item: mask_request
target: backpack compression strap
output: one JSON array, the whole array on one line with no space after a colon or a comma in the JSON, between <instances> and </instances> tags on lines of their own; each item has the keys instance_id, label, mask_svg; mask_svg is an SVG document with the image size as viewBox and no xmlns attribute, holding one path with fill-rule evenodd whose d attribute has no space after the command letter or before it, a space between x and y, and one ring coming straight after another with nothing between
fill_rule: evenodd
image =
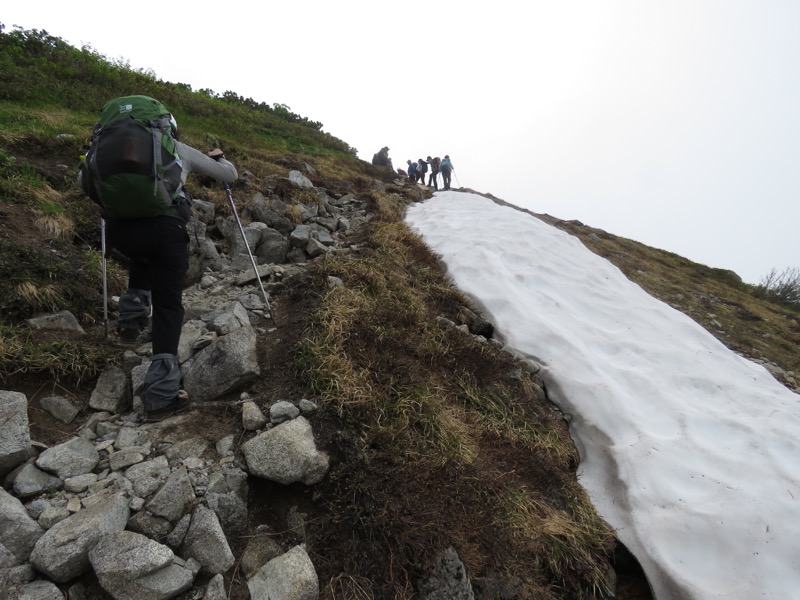
<instances>
[{"instance_id":1,"label":"backpack compression strap","mask_svg":"<svg viewBox=\"0 0 800 600\"><path fill-rule=\"evenodd\" d=\"M155 130L152 135L153 141L153 153L155 173L153 195L158 194L158 186L163 178L162 173L165 172L179 161L176 148L173 141L173 152L169 153L174 157L172 161L165 165L161 158L162 154L161 149L163 145L163 137L170 128L169 116L163 116L149 122L149 126L153 129L159 131L160 135L156 135ZM182 187L180 185L175 192L175 197L169 199L174 203ZM162 172L159 172L158 165L162 165Z\"/></svg>"}]
</instances>

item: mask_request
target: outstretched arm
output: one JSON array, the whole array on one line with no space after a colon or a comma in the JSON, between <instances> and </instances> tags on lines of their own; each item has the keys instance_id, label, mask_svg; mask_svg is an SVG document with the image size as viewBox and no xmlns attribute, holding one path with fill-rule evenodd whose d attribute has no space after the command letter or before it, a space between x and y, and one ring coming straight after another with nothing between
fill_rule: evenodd
<instances>
[{"instance_id":1,"label":"outstretched arm","mask_svg":"<svg viewBox=\"0 0 800 600\"><path fill-rule=\"evenodd\" d=\"M179 153L184 164L184 174L188 174L188 172L196 172L209 177L225 182L234 182L238 177L238 173L234 165L225 158L221 150L217 149L213 150L207 155L181 142L177 142Z\"/></svg>"}]
</instances>

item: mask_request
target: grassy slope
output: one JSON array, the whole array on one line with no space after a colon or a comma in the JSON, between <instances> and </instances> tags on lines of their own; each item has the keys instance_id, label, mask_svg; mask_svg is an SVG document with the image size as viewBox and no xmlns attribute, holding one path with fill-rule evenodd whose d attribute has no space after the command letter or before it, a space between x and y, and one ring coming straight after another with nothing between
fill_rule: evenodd
<instances>
[{"instance_id":1,"label":"grassy slope","mask_svg":"<svg viewBox=\"0 0 800 600\"><path fill-rule=\"evenodd\" d=\"M601 230L574 223L557 221L556 225L579 237L585 245L617 266L630 279L654 296L694 319L732 350L751 359L776 365L786 373L776 371L776 377L792 388L797 389L797 376L800 372L800 313L798 307L765 301L755 296L753 287L742 283L740 278L731 271L712 268L696 263L670 252L649 247L634 241L609 234Z\"/></svg>"},{"instance_id":2,"label":"grassy slope","mask_svg":"<svg viewBox=\"0 0 800 600\"><path fill-rule=\"evenodd\" d=\"M450 544L458 548L475 580L502 579L530 598L600 597L609 584L614 552L613 535L594 513L575 477L578 457L562 418L547 402L539 381L503 352L436 324L437 315L457 321L465 299L450 286L433 255L402 223L401 213L411 196L407 187L393 185L387 175L356 159L350 148L300 117L272 111L244 99L200 93L115 66L90 53L74 50L47 36L30 34L13 39L0 35L0 80L12 82L0 94L0 378L13 384L16 371L78 389L80 378L89 383L111 358L98 335L80 342L32 336L20 323L37 312L69 308L89 330L101 322L96 210L73 185L77 161L101 104L117 94L142 93L160 97L177 115L187 141L201 148L217 141L257 188L302 160L319 170L314 183L330 190L352 189L375 216L365 233L360 254L333 256L311 266L300 288L286 293L285 303L298 294L298 337L288 345L299 383L323 407L314 428L322 444L334 457L332 472L319 486L307 539L320 574L324 598L411 597L413 580L432 553ZM764 357L787 370L798 370L798 312L763 302L727 274L607 233L543 216L616 264L648 291L689 314L739 352ZM198 180L192 182L194 196L215 201L224 212L224 194ZM125 281L120 267L112 263L112 286L118 291ZM325 284L328 275L340 276L345 286L331 291ZM386 192L371 189L374 177L386 179Z\"/></svg>"}]
</instances>

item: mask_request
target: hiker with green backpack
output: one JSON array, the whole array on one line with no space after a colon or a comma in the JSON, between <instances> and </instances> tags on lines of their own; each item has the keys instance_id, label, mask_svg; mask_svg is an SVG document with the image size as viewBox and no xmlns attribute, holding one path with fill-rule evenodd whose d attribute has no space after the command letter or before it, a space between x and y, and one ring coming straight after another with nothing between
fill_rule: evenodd
<instances>
[{"instance_id":1,"label":"hiker with green backpack","mask_svg":"<svg viewBox=\"0 0 800 600\"><path fill-rule=\"evenodd\" d=\"M184 188L189 172L195 172L225 182L234 182L238 176L235 166L227 160L219 148L205 154L179 141L177 124L171 113L158 101L150 97L133 95L110 100L102 109L100 120L94 128L91 146L80 168L79 180L85 192L101 206L109 248L115 248L130 260L128 289L120 298L118 333L123 340L133 341L146 329L152 305L152 359L139 392L144 406L146 422L159 421L189 408L190 400L181 385L181 376L177 355L184 314L182 299L184 279L188 269L188 234L186 226L192 215L192 205Z\"/></svg>"}]
</instances>

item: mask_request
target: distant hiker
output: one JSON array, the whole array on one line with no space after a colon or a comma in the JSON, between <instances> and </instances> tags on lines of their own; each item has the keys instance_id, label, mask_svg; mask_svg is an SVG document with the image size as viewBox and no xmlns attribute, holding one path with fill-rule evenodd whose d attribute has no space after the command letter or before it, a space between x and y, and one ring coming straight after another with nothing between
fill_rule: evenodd
<instances>
[{"instance_id":1,"label":"distant hiker","mask_svg":"<svg viewBox=\"0 0 800 600\"><path fill-rule=\"evenodd\" d=\"M424 159L420 158L417 163L417 180L424 185L425 183L425 175L428 170L428 165Z\"/></svg>"},{"instance_id":2,"label":"distant hiker","mask_svg":"<svg viewBox=\"0 0 800 600\"><path fill-rule=\"evenodd\" d=\"M443 181L443 190L450 190L451 178L451 174L454 169L450 160L449 155L445 155L444 159L441 162L439 167L442 175Z\"/></svg>"},{"instance_id":3,"label":"distant hiker","mask_svg":"<svg viewBox=\"0 0 800 600\"><path fill-rule=\"evenodd\" d=\"M441 161L439 157L432 158L428 155L427 161L431 168L431 173L429 177L428 186L433 185L434 189L438 190L437 178L440 168L440 163Z\"/></svg>"},{"instance_id":4,"label":"distant hiker","mask_svg":"<svg viewBox=\"0 0 800 600\"><path fill-rule=\"evenodd\" d=\"M408 176L411 180L416 182L417 178L417 163L410 161L412 160L407 160L408 168Z\"/></svg>"},{"instance_id":5,"label":"distant hiker","mask_svg":"<svg viewBox=\"0 0 800 600\"><path fill-rule=\"evenodd\" d=\"M389 151L389 147L383 147L379 152L373 155L372 161L372 165L389 167L390 170L394 170L391 160L388 155Z\"/></svg>"},{"instance_id":6,"label":"distant hiker","mask_svg":"<svg viewBox=\"0 0 800 600\"><path fill-rule=\"evenodd\" d=\"M133 342L146 327L152 304L152 359L140 391L147 422L162 420L188 408L190 400L181 386L181 374L177 354L184 314L182 299L184 278L188 269L188 235L186 225L191 218L192 204L183 188L191 171L225 182L234 182L238 176L235 166L226 159L219 148L205 154L179 141L177 124L171 113L157 100L144 96L128 96L112 100L105 105L93 134L91 147L82 165L79 180L86 193L101 206L106 225L109 248L114 247L130 259L128 289L120 298L118 332L122 339Z\"/></svg>"}]
</instances>

